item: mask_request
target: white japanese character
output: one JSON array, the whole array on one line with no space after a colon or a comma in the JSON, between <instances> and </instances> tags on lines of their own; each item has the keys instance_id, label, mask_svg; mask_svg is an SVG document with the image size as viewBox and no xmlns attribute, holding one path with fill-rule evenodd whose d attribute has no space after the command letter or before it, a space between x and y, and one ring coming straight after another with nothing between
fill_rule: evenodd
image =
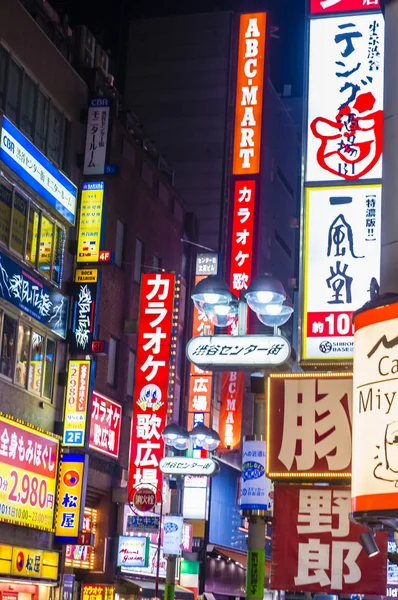
<instances>
[{"instance_id":1,"label":"white japanese character","mask_svg":"<svg viewBox=\"0 0 398 600\"><path fill-rule=\"evenodd\" d=\"M148 279L148 285L152 287L152 291L146 295L147 300L152 300L156 295L159 300L165 300L168 295L170 282L169 279L163 279L161 274L156 274L153 279ZM162 293L160 293L161 286L163 289Z\"/></svg>"},{"instance_id":2,"label":"white japanese character","mask_svg":"<svg viewBox=\"0 0 398 600\"><path fill-rule=\"evenodd\" d=\"M158 470L155 468L145 468L143 469L137 468L134 474L135 485L146 484L151 484L158 488Z\"/></svg>"},{"instance_id":3,"label":"white japanese character","mask_svg":"<svg viewBox=\"0 0 398 600\"><path fill-rule=\"evenodd\" d=\"M158 467L158 462L157 458L153 452L153 450L159 450L161 445L158 443L144 442L146 443L137 443L137 453L136 457L134 461L135 466L146 467Z\"/></svg>"},{"instance_id":4,"label":"white japanese character","mask_svg":"<svg viewBox=\"0 0 398 600\"><path fill-rule=\"evenodd\" d=\"M245 230L236 233L236 241L237 243L242 245L246 245L247 241L248 236L249 238L250 233L248 230L244 229Z\"/></svg>"},{"instance_id":5,"label":"white japanese character","mask_svg":"<svg viewBox=\"0 0 398 600\"><path fill-rule=\"evenodd\" d=\"M323 333L324 329L324 324L321 322L314 322L312 325L312 333Z\"/></svg>"},{"instance_id":6,"label":"white japanese character","mask_svg":"<svg viewBox=\"0 0 398 600\"><path fill-rule=\"evenodd\" d=\"M250 218L250 213L251 215L249 208L245 207L239 207L239 209L237 215L239 218L240 223L243 224Z\"/></svg>"},{"instance_id":7,"label":"white japanese character","mask_svg":"<svg viewBox=\"0 0 398 600\"><path fill-rule=\"evenodd\" d=\"M239 291L243 290L247 290L248 288L249 275L248 275L244 273L234 273L233 276L233 289Z\"/></svg>"},{"instance_id":8,"label":"white japanese character","mask_svg":"<svg viewBox=\"0 0 398 600\"><path fill-rule=\"evenodd\" d=\"M155 331L149 332L143 334L143 338L149 340L143 347L144 351L148 351L153 347L152 354L159 354L161 347L161 340L166 339L167 335L160 327L157 327Z\"/></svg>"},{"instance_id":9,"label":"white japanese character","mask_svg":"<svg viewBox=\"0 0 398 600\"><path fill-rule=\"evenodd\" d=\"M107 425L111 426L112 425L113 411L114 413L112 405L111 405L107 407L106 412L106 421ZM117 412L116 410L115 408L115 412Z\"/></svg>"},{"instance_id":10,"label":"white japanese character","mask_svg":"<svg viewBox=\"0 0 398 600\"><path fill-rule=\"evenodd\" d=\"M330 548L329 544L321 544L319 539L310 538L307 543L298 543L298 573L294 580L296 586L304 586L317 583L323 587L330 584L330 580L326 573L329 568L330 558Z\"/></svg>"},{"instance_id":11,"label":"white japanese character","mask_svg":"<svg viewBox=\"0 0 398 600\"><path fill-rule=\"evenodd\" d=\"M331 505L331 490L310 490L301 489L299 495L299 509L297 530L299 534L308 533L318 533L331 531L332 526Z\"/></svg>"},{"instance_id":12,"label":"white japanese character","mask_svg":"<svg viewBox=\"0 0 398 600\"><path fill-rule=\"evenodd\" d=\"M115 431L113 430L109 430L108 435L108 448L111 452L115 451Z\"/></svg>"},{"instance_id":13,"label":"white japanese character","mask_svg":"<svg viewBox=\"0 0 398 600\"><path fill-rule=\"evenodd\" d=\"M94 426L94 441L95 445L99 446L100 445L101 437L101 426L97 423L95 423Z\"/></svg>"},{"instance_id":14,"label":"white japanese character","mask_svg":"<svg viewBox=\"0 0 398 600\"><path fill-rule=\"evenodd\" d=\"M9 448L8 455L10 458L15 459L18 446L18 440L17 435L14 431L11 435L11 439Z\"/></svg>"},{"instance_id":15,"label":"white japanese character","mask_svg":"<svg viewBox=\"0 0 398 600\"><path fill-rule=\"evenodd\" d=\"M155 378L160 367L164 367L166 365L166 361L162 360L155 360L152 354L148 356L145 362L141 367L141 370L144 374L150 367L151 369L150 374L145 376L147 381L151 381Z\"/></svg>"},{"instance_id":16,"label":"white japanese character","mask_svg":"<svg viewBox=\"0 0 398 600\"><path fill-rule=\"evenodd\" d=\"M252 194L252 190L250 189L245 186L239 190L238 202L250 202Z\"/></svg>"},{"instance_id":17,"label":"white japanese character","mask_svg":"<svg viewBox=\"0 0 398 600\"><path fill-rule=\"evenodd\" d=\"M151 327L155 327L161 323L167 315L167 310L164 306L164 302L149 302L147 307L145 309L145 314L152 314L158 316L154 320L149 323Z\"/></svg>"},{"instance_id":18,"label":"white japanese character","mask_svg":"<svg viewBox=\"0 0 398 600\"><path fill-rule=\"evenodd\" d=\"M206 411L207 409L207 396L203 395L202 396L194 395L192 399L192 405L195 410L199 412Z\"/></svg>"},{"instance_id":19,"label":"white japanese character","mask_svg":"<svg viewBox=\"0 0 398 600\"><path fill-rule=\"evenodd\" d=\"M137 425L136 434L138 439L151 440L154 438L158 439L162 438L159 430L162 424L162 419L153 413L151 414L145 414L137 415Z\"/></svg>"},{"instance_id":20,"label":"white japanese character","mask_svg":"<svg viewBox=\"0 0 398 600\"><path fill-rule=\"evenodd\" d=\"M362 548L359 542L339 541L334 541L332 545L331 585L334 590L343 590L343 579L345 584L354 584L360 581L361 577L361 571L356 562Z\"/></svg>"},{"instance_id":21,"label":"white japanese character","mask_svg":"<svg viewBox=\"0 0 398 600\"><path fill-rule=\"evenodd\" d=\"M96 420L98 420L99 416L99 403L96 397L94 397L92 405L92 418Z\"/></svg>"},{"instance_id":22,"label":"white japanese character","mask_svg":"<svg viewBox=\"0 0 398 600\"><path fill-rule=\"evenodd\" d=\"M8 457L9 447L9 443L10 439L8 433L7 428L4 428L2 435L1 433L0 442L0 455L7 457Z\"/></svg>"},{"instance_id":23,"label":"white japanese character","mask_svg":"<svg viewBox=\"0 0 398 600\"><path fill-rule=\"evenodd\" d=\"M201 377L195 377L193 385L193 392L201 392L206 393L208 392L209 378Z\"/></svg>"},{"instance_id":24,"label":"white japanese character","mask_svg":"<svg viewBox=\"0 0 398 600\"><path fill-rule=\"evenodd\" d=\"M238 265L239 267L243 266L244 262L249 258L249 254L247 253L243 253L240 249L237 255L236 255L234 260Z\"/></svg>"},{"instance_id":25,"label":"white japanese character","mask_svg":"<svg viewBox=\"0 0 398 600\"><path fill-rule=\"evenodd\" d=\"M322 7L322 8L326 9L331 7L341 2L341 0L324 0L320 3Z\"/></svg>"}]
</instances>

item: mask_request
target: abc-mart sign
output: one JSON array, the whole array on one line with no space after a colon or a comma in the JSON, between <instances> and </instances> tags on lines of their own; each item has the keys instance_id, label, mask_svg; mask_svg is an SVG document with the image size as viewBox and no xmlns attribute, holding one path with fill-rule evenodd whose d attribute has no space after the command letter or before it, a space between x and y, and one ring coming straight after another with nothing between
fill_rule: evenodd
<instances>
[{"instance_id":1,"label":"abc-mart sign","mask_svg":"<svg viewBox=\"0 0 398 600\"><path fill-rule=\"evenodd\" d=\"M279 366L287 362L291 354L291 347L289 341L282 336L276 335L265 336L261 335L237 336L220 335L216 336L201 336L192 338L187 345L186 352L188 360L200 368L206 370L238 371L250 370L255 368L274 367Z\"/></svg>"}]
</instances>

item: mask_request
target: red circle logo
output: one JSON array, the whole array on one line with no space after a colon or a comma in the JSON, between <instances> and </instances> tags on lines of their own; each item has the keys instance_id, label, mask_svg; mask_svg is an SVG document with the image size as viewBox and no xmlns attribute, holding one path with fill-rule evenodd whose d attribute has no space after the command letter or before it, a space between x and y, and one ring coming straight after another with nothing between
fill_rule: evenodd
<instances>
[{"instance_id":1,"label":"red circle logo","mask_svg":"<svg viewBox=\"0 0 398 600\"><path fill-rule=\"evenodd\" d=\"M151 511L155 507L156 503L156 492L148 488L138 488L135 492L132 498L132 503L135 508L140 511L144 512Z\"/></svg>"},{"instance_id":2,"label":"red circle logo","mask_svg":"<svg viewBox=\"0 0 398 600\"><path fill-rule=\"evenodd\" d=\"M20 572L23 570L25 564L25 560L24 553L20 551L17 556L16 559L16 567L19 573Z\"/></svg>"},{"instance_id":3,"label":"red circle logo","mask_svg":"<svg viewBox=\"0 0 398 600\"><path fill-rule=\"evenodd\" d=\"M73 469L68 469L63 476L63 483L68 487L74 487L79 484L80 479L80 475L77 471Z\"/></svg>"}]
</instances>

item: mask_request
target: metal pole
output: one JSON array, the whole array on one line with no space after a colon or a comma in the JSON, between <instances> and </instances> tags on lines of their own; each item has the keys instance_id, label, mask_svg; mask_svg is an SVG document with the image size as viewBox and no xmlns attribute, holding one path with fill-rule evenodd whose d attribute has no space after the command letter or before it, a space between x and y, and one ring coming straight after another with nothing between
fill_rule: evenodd
<instances>
[{"instance_id":1,"label":"metal pole","mask_svg":"<svg viewBox=\"0 0 398 600\"><path fill-rule=\"evenodd\" d=\"M249 518L248 537L248 554L246 578L246 596L247 600L256 600L264 598L265 576L265 523L266 511L260 510L251 510L243 512ZM245 439L265 440L266 428L266 407L264 394L255 394L254 411L253 435Z\"/></svg>"},{"instance_id":2,"label":"metal pole","mask_svg":"<svg viewBox=\"0 0 398 600\"><path fill-rule=\"evenodd\" d=\"M167 556L166 578L165 587L164 600L174 600L175 596L175 588L176 568L177 556ZM176 476L177 489L171 490L170 507L170 515L179 515L180 510L180 496L182 477L180 476Z\"/></svg>"},{"instance_id":3,"label":"metal pole","mask_svg":"<svg viewBox=\"0 0 398 600\"><path fill-rule=\"evenodd\" d=\"M155 583L155 598L159 598L159 582L160 564L160 560L161 538L162 523L163 513L163 492L161 489L161 496L160 519L160 523L158 539L157 552L156 578Z\"/></svg>"}]
</instances>

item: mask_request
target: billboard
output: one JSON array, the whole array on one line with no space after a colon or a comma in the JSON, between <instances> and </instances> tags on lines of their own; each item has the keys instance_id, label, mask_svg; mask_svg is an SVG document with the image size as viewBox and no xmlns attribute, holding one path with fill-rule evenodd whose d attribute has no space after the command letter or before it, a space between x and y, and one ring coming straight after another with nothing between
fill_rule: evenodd
<instances>
[{"instance_id":1,"label":"billboard","mask_svg":"<svg viewBox=\"0 0 398 600\"><path fill-rule=\"evenodd\" d=\"M136 370L130 456L129 475L129 495L136 485L149 483L159 489L162 480L159 464L164 454L164 444L161 433L166 424L167 407L169 398L169 385L175 379L170 374L172 343L173 314L175 286L175 275L170 273L159 273L155 274L143 274L141 280L140 312L136 362Z\"/></svg>"},{"instance_id":2,"label":"billboard","mask_svg":"<svg viewBox=\"0 0 398 600\"><path fill-rule=\"evenodd\" d=\"M222 452L239 450L240 446L242 421L242 401L244 390L244 375L235 371L223 373L221 384L221 401L219 423L219 433L221 441L218 450Z\"/></svg>"},{"instance_id":3,"label":"billboard","mask_svg":"<svg viewBox=\"0 0 398 600\"><path fill-rule=\"evenodd\" d=\"M284 479L295 478L317 480L351 478L351 424L352 402L352 374L305 373L268 376L267 396L267 474L270 479Z\"/></svg>"},{"instance_id":4,"label":"billboard","mask_svg":"<svg viewBox=\"0 0 398 600\"><path fill-rule=\"evenodd\" d=\"M380 271L381 229L381 185L345 186L307 188L306 199L304 233L304 282L302 348L302 360L320 361L327 360L345 361L353 359L353 339L352 314L369 299L369 284L372 277L379 279Z\"/></svg>"},{"instance_id":5,"label":"billboard","mask_svg":"<svg viewBox=\"0 0 398 600\"><path fill-rule=\"evenodd\" d=\"M117 558L117 567L148 567L150 538L143 536L119 536L119 542Z\"/></svg>"},{"instance_id":6,"label":"billboard","mask_svg":"<svg viewBox=\"0 0 398 600\"><path fill-rule=\"evenodd\" d=\"M398 467L396 463L397 458L398 424L396 398L398 375L398 339L396 335L398 324L398 303L376 307L357 314L354 321L355 329L354 375L352 475L352 512L357 513L375 511L395 510L397 505Z\"/></svg>"},{"instance_id":7,"label":"billboard","mask_svg":"<svg viewBox=\"0 0 398 600\"><path fill-rule=\"evenodd\" d=\"M122 412L121 405L93 390L92 396L91 413L89 446L93 449L114 458L118 458L119 452Z\"/></svg>"},{"instance_id":8,"label":"billboard","mask_svg":"<svg viewBox=\"0 0 398 600\"><path fill-rule=\"evenodd\" d=\"M0 413L0 506L1 510L0 521L48 531L52 531L53 525L56 494L59 441L55 436L18 423L11 418Z\"/></svg>"},{"instance_id":9,"label":"billboard","mask_svg":"<svg viewBox=\"0 0 398 600\"><path fill-rule=\"evenodd\" d=\"M310 20L308 111L308 122L306 160L306 182L357 181L368 179L380 179L382 173L384 27L384 20L381 13L346 15Z\"/></svg>"},{"instance_id":10,"label":"billboard","mask_svg":"<svg viewBox=\"0 0 398 600\"><path fill-rule=\"evenodd\" d=\"M60 462L58 493L58 502L55 527L55 539L56 543L69 544L77 544L84 509L87 471L88 456L83 454L64 454Z\"/></svg>"},{"instance_id":11,"label":"billboard","mask_svg":"<svg viewBox=\"0 0 398 600\"><path fill-rule=\"evenodd\" d=\"M260 167L261 136L262 122L263 86L265 59L266 25L266 14L262 13L240 14L239 41L237 75L235 125L233 159L233 165L232 174L237 175L259 173Z\"/></svg>"},{"instance_id":12,"label":"billboard","mask_svg":"<svg viewBox=\"0 0 398 600\"><path fill-rule=\"evenodd\" d=\"M272 539L271 589L338 594L363 594L386 595L387 561L387 533L376 533L376 541L381 553L369 559L358 538L366 529L349 521L350 505L350 488L341 486L318 487L291 485L275 485L275 500Z\"/></svg>"},{"instance_id":13,"label":"billboard","mask_svg":"<svg viewBox=\"0 0 398 600\"><path fill-rule=\"evenodd\" d=\"M238 296L242 290L247 290L249 284L251 280L253 261L254 221L256 182L253 180L237 180L235 184L233 207L233 217L232 232L231 255L230 286L231 291Z\"/></svg>"},{"instance_id":14,"label":"billboard","mask_svg":"<svg viewBox=\"0 0 398 600\"><path fill-rule=\"evenodd\" d=\"M102 175L105 171L108 132L109 126L111 99L102 97L97 97L90 100L88 111L83 173L85 176L96 175Z\"/></svg>"},{"instance_id":15,"label":"billboard","mask_svg":"<svg viewBox=\"0 0 398 600\"><path fill-rule=\"evenodd\" d=\"M83 447L85 442L85 434L87 418L88 401L90 382L90 374L91 360L69 360L68 367L65 402L64 417L63 446Z\"/></svg>"},{"instance_id":16,"label":"billboard","mask_svg":"<svg viewBox=\"0 0 398 600\"><path fill-rule=\"evenodd\" d=\"M95 262L99 262L99 256L101 240L102 219L104 200L104 182L84 182L82 186L80 209L78 237L77 243L78 243L76 259L77 263L81 262L86 263Z\"/></svg>"}]
</instances>

